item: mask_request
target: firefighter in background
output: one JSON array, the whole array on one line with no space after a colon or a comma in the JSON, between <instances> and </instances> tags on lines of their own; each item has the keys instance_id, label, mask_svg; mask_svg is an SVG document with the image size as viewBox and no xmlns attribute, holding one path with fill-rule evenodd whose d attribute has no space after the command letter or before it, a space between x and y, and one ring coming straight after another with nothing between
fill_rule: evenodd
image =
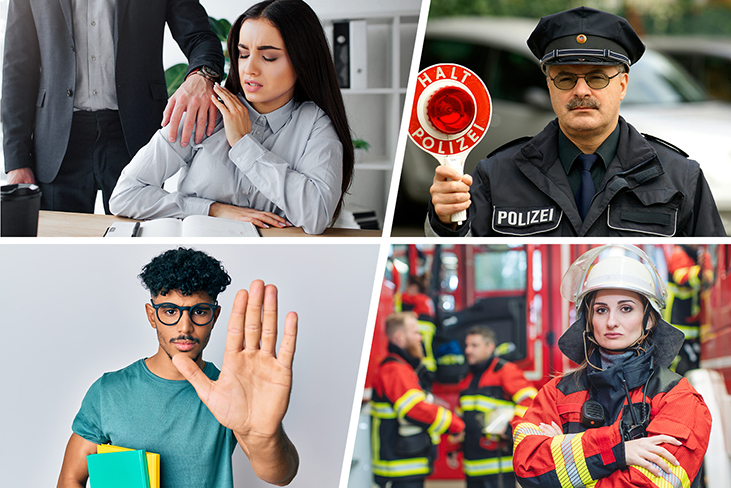
<instances>
[{"instance_id":1,"label":"firefighter in background","mask_svg":"<svg viewBox=\"0 0 731 488\"><path fill-rule=\"evenodd\" d=\"M436 446L444 433L459 434L464 428L464 422L445 407L434 404L431 396L420 383L417 370L423 367L421 363L423 352L416 316L413 312L400 312L389 315L386 320L386 334L389 340L389 354L382 362L373 379L371 409L372 449L372 467L375 481L380 487L403 488L422 488L425 477L431 473L436 455Z\"/></svg>"},{"instance_id":2,"label":"firefighter in background","mask_svg":"<svg viewBox=\"0 0 731 488\"><path fill-rule=\"evenodd\" d=\"M668 303L664 313L664 319L672 325L681 330L685 335L683 346L674 361L673 368L678 374L683 375L689 370L699 368L701 348L700 343L700 296L703 284L713 282L713 271L710 257L705 253L699 253L698 245L675 245L668 261Z\"/></svg>"},{"instance_id":3,"label":"firefighter in background","mask_svg":"<svg viewBox=\"0 0 731 488\"><path fill-rule=\"evenodd\" d=\"M436 334L435 315L435 308L433 300L426 294L428 279L426 275L419 276L415 275L409 275L406 288L402 293L397 294L395 302L395 308L397 312L404 311L410 311L416 314L424 349L424 357L422 361L427 370L433 373L437 370L437 363L435 357L433 348L434 338Z\"/></svg>"},{"instance_id":4,"label":"firefighter in background","mask_svg":"<svg viewBox=\"0 0 731 488\"><path fill-rule=\"evenodd\" d=\"M406 287L400 298L401 304L401 311L412 311L418 316L426 315L432 318L435 316L435 308L433 300L426 294L428 278L427 276L423 276L409 275Z\"/></svg>"},{"instance_id":5,"label":"firefighter in background","mask_svg":"<svg viewBox=\"0 0 731 488\"><path fill-rule=\"evenodd\" d=\"M495 356L496 338L494 331L486 326L478 325L468 329L465 341L465 356L471 372L460 384L460 408L465 424L465 432L463 444L463 469L466 476L467 488L515 488L512 460L512 445L510 421L522 417L535 396L537 391L517 366Z\"/></svg>"},{"instance_id":6,"label":"firefighter in background","mask_svg":"<svg viewBox=\"0 0 731 488\"><path fill-rule=\"evenodd\" d=\"M561 289L563 297L576 304L578 318L559 339L558 345L564 355L581 366L572 373L553 379L541 389L523 419L513 423L515 472L522 488L617 487L663 488L668 487L699 487L702 477L700 473L710 434L711 416L703 400L686 379L668 369L683 341L683 333L661 319L660 311L665 307L666 289L654 266L641 249L627 245L598 247L579 257L570 267L563 279Z\"/></svg>"}]
</instances>

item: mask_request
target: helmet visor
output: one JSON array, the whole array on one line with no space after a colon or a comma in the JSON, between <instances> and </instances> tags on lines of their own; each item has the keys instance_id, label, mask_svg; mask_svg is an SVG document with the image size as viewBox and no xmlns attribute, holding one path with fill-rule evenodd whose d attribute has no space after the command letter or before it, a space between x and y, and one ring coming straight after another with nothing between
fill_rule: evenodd
<instances>
[{"instance_id":1,"label":"helmet visor","mask_svg":"<svg viewBox=\"0 0 731 488\"><path fill-rule=\"evenodd\" d=\"M612 288L630 290L644 295L650 302L655 309L659 311L665 308L667 293L665 283L660 277L654 265L645 252L634 245L607 245L592 249L581 255L569 268L562 279L561 288L561 293L564 298L576 304L578 310L584 296L588 293L595 290ZM609 272L604 272L601 279L589 279L590 270L599 262L611 257L621 257L635 260L642 264L647 271L645 275L647 279L638 280L636 276L631 275L629 269L624 267L615 267Z\"/></svg>"}]
</instances>

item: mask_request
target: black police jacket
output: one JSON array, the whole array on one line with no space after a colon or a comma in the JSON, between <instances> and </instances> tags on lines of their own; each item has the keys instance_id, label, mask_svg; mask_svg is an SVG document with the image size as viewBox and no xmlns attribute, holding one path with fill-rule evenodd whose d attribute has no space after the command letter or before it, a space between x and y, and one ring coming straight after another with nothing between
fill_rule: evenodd
<instances>
[{"instance_id":1,"label":"black police jacket","mask_svg":"<svg viewBox=\"0 0 731 488\"><path fill-rule=\"evenodd\" d=\"M558 156L558 119L548 124L544 130L529 140L517 140L500 148L478 163L470 190L472 203L468 211L468 220L454 232L440 223L431 204L426 229L428 235L430 228L440 236L594 236L629 237L652 236L726 236L725 231L708 185L697 162L689 159L685 153L665 142L650 136L643 136L620 116L620 137L615 158L610 163L584 220L580 216L566 174Z\"/></svg>"}]
</instances>

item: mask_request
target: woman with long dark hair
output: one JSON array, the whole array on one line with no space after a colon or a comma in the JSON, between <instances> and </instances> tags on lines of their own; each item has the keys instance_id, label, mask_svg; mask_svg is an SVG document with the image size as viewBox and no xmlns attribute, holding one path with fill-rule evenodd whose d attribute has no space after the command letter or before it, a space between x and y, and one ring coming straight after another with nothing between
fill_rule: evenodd
<instances>
[{"instance_id":1,"label":"woman with long dark hair","mask_svg":"<svg viewBox=\"0 0 731 488\"><path fill-rule=\"evenodd\" d=\"M541 389L523 418L514 422L514 471L522 487L638 487L655 488L664 486L697 487L701 480L700 471L710 435L711 416L702 398L686 379L667 369L683 343L684 334L662 320L659 312L665 307L666 289L654 266L645 253L635 246L609 246L590 250L575 261L564 276L561 289L563 297L576 304L578 319L561 337L558 344L563 354L580 366L576 371L552 380Z\"/></svg>"},{"instance_id":2,"label":"woman with long dark hair","mask_svg":"<svg viewBox=\"0 0 731 488\"><path fill-rule=\"evenodd\" d=\"M227 41L231 67L224 87L214 85L215 103L221 113L214 134L198 145L183 147L177 142L170 144L164 127L135 157L122 173L110 202L113 213L139 219L178 217L200 214L252 222L261 227L295 225L312 234L320 234L335 221L342 207L342 200L352 180L354 161L353 146L341 94L327 42L318 17L306 3L300 0L268 0L252 6L234 22ZM164 181L182 169L177 192L168 192L162 188Z\"/></svg>"}]
</instances>

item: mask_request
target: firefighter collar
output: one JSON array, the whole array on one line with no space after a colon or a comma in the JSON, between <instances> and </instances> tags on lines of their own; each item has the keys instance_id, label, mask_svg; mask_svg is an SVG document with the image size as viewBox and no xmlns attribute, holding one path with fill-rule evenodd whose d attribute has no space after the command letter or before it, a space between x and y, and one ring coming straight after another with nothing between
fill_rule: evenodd
<instances>
[{"instance_id":1,"label":"firefighter collar","mask_svg":"<svg viewBox=\"0 0 731 488\"><path fill-rule=\"evenodd\" d=\"M421 363L421 359L415 357L410 354L405 350L394 344L389 341L388 348L389 352L399 356L405 361L415 370Z\"/></svg>"},{"instance_id":2,"label":"firefighter collar","mask_svg":"<svg viewBox=\"0 0 731 488\"><path fill-rule=\"evenodd\" d=\"M647 338L655 345L653 354L658 365L668 368L682 346L684 339L684 333L672 326L663 320L660 320ZM560 350L570 360L578 364L584 363L585 357L585 349L587 345L583 335L587 326L583 313L577 321L572 324L562 335L559 339L558 344Z\"/></svg>"},{"instance_id":3,"label":"firefighter collar","mask_svg":"<svg viewBox=\"0 0 731 488\"><path fill-rule=\"evenodd\" d=\"M490 367L492 363L496 358L493 354L490 357L479 363L469 366L470 371L472 372L474 376L480 376Z\"/></svg>"}]
</instances>

